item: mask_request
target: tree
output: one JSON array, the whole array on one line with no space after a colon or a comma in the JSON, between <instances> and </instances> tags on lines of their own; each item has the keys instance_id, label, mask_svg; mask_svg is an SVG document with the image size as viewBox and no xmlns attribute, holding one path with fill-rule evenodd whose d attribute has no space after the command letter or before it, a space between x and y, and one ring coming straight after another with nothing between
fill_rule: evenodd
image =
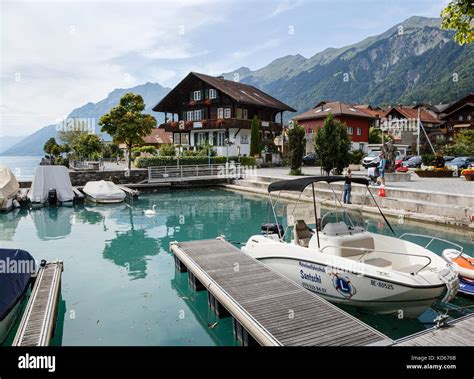
<instances>
[{"instance_id":1,"label":"tree","mask_svg":"<svg viewBox=\"0 0 474 379\"><path fill-rule=\"evenodd\" d=\"M305 136L305 129L299 125L295 122L287 131L288 141L288 156L290 163L290 175L301 175L302 158L304 153L306 141Z\"/></svg>"},{"instance_id":2,"label":"tree","mask_svg":"<svg viewBox=\"0 0 474 379\"><path fill-rule=\"evenodd\" d=\"M59 146L57 143L55 138L53 137L51 137L51 138L47 140L43 148L44 152L49 155L54 155L53 152L53 148L57 153L57 149L54 148L59 147Z\"/></svg>"},{"instance_id":3,"label":"tree","mask_svg":"<svg viewBox=\"0 0 474 379\"><path fill-rule=\"evenodd\" d=\"M85 135L89 134L89 132L80 130L68 130L64 131L58 131L58 136L62 143L67 144L70 146L74 145L75 141L80 137L83 135Z\"/></svg>"},{"instance_id":4,"label":"tree","mask_svg":"<svg viewBox=\"0 0 474 379\"><path fill-rule=\"evenodd\" d=\"M453 144L447 148L447 153L457 156L474 156L474 130L465 130L455 134Z\"/></svg>"},{"instance_id":5,"label":"tree","mask_svg":"<svg viewBox=\"0 0 474 379\"><path fill-rule=\"evenodd\" d=\"M143 137L150 134L157 123L153 116L142 113L145 108L145 104L141 96L133 93L126 93L120 100L118 105L110 110L111 111L100 118L99 123L102 132L105 132L112 136L115 143L123 142L126 146L128 151L128 169L130 172L132 159L131 155L132 147L138 144L143 144Z\"/></svg>"},{"instance_id":6,"label":"tree","mask_svg":"<svg viewBox=\"0 0 474 379\"><path fill-rule=\"evenodd\" d=\"M382 143L381 130L380 128L369 127L369 144L378 144Z\"/></svg>"},{"instance_id":7,"label":"tree","mask_svg":"<svg viewBox=\"0 0 474 379\"><path fill-rule=\"evenodd\" d=\"M474 41L474 30L472 26L474 15L474 6L471 0L452 0L441 12L442 21L441 26L444 29L454 29L456 32L453 39L460 45L469 44Z\"/></svg>"},{"instance_id":8,"label":"tree","mask_svg":"<svg viewBox=\"0 0 474 379\"><path fill-rule=\"evenodd\" d=\"M176 154L176 149L174 145L172 144L164 144L160 146L159 151L160 156L175 156Z\"/></svg>"},{"instance_id":9,"label":"tree","mask_svg":"<svg viewBox=\"0 0 474 379\"><path fill-rule=\"evenodd\" d=\"M92 157L96 157L102 150L102 145L100 139L97 135L93 134L86 134L80 136L74 143L72 147L78 156L83 159L87 159Z\"/></svg>"},{"instance_id":10,"label":"tree","mask_svg":"<svg viewBox=\"0 0 474 379\"><path fill-rule=\"evenodd\" d=\"M331 112L326 118L323 127L318 129L315 140L315 151L318 158L320 160L322 169L328 174L334 169L338 174L342 173L343 169L348 166L351 160L351 156L350 152L351 148L351 140L347 133L347 126L343 123L335 119Z\"/></svg>"},{"instance_id":11,"label":"tree","mask_svg":"<svg viewBox=\"0 0 474 379\"><path fill-rule=\"evenodd\" d=\"M260 120L256 117L258 116L254 116L251 123L251 131L250 152L250 156L259 156L261 152L260 135Z\"/></svg>"}]
</instances>

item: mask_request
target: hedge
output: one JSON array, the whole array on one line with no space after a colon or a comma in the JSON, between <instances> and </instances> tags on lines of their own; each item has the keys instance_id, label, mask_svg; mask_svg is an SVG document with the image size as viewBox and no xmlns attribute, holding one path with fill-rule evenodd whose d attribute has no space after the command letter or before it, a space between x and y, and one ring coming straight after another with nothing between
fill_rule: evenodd
<instances>
[{"instance_id":1,"label":"hedge","mask_svg":"<svg viewBox=\"0 0 474 379\"><path fill-rule=\"evenodd\" d=\"M156 166L177 166L177 158L170 156L158 156L148 157L142 156L136 158L134 162L137 168L146 168ZM190 156L188 157L180 157L179 162L180 165L197 165L208 164L209 158L207 157ZM255 158L251 157L240 157L240 163L244 166L256 166ZM227 159L221 155L217 157L211 157L210 160L211 164L225 164ZM239 162L239 157L235 156L229 157L229 161Z\"/></svg>"}]
</instances>

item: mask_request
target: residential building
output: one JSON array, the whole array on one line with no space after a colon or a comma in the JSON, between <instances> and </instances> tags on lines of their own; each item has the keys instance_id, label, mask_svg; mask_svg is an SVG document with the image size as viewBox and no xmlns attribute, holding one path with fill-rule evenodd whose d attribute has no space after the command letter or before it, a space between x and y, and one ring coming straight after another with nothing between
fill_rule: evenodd
<instances>
[{"instance_id":1,"label":"residential building","mask_svg":"<svg viewBox=\"0 0 474 379\"><path fill-rule=\"evenodd\" d=\"M306 153L314 152L314 140L318 129L323 126L326 118L329 114L333 114L336 119L342 122L347 126L347 130L352 142L352 150L358 150L367 151L367 147L369 140L369 128L373 123L376 117L358 108L354 105L345 103L338 101L322 101L313 108L293 118L292 120L298 122L299 125L304 127L306 131Z\"/></svg>"},{"instance_id":2,"label":"residential building","mask_svg":"<svg viewBox=\"0 0 474 379\"><path fill-rule=\"evenodd\" d=\"M209 144L215 147L218 155L241 155L245 156L250 154L251 121L255 115L261 122L261 139L266 138L275 139L281 135L283 130L283 112L288 111L295 112L293 108L283 103L255 87L226 79L193 72L191 72L152 109L156 112L165 112L165 123L158 127L171 134L174 145L179 145L186 149L193 149L202 144Z\"/></svg>"},{"instance_id":3,"label":"residential building","mask_svg":"<svg viewBox=\"0 0 474 379\"><path fill-rule=\"evenodd\" d=\"M446 138L447 142L452 142L456 133L462 130L474 129L474 93L471 93L464 97L444 108L440 118L445 122L446 128Z\"/></svg>"}]
</instances>

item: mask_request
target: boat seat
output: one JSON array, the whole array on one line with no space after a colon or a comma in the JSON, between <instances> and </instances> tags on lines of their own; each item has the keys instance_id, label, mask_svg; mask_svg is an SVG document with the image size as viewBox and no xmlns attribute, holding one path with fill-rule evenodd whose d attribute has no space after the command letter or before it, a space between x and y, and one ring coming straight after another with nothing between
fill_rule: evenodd
<instances>
[{"instance_id":1,"label":"boat seat","mask_svg":"<svg viewBox=\"0 0 474 379\"><path fill-rule=\"evenodd\" d=\"M309 242L312 236L313 236L313 232L311 231L307 225L304 220L297 220L294 226L294 240L295 244L300 245L298 246L308 247Z\"/></svg>"},{"instance_id":2,"label":"boat seat","mask_svg":"<svg viewBox=\"0 0 474 379\"><path fill-rule=\"evenodd\" d=\"M391 269L392 267L392 262L383 258L371 258L373 259L364 260L363 263L378 267L382 268Z\"/></svg>"},{"instance_id":3,"label":"boat seat","mask_svg":"<svg viewBox=\"0 0 474 379\"><path fill-rule=\"evenodd\" d=\"M399 268L395 271L397 271L405 273L414 273L418 271L426 265L420 264L413 264L415 265L411 265Z\"/></svg>"}]
</instances>

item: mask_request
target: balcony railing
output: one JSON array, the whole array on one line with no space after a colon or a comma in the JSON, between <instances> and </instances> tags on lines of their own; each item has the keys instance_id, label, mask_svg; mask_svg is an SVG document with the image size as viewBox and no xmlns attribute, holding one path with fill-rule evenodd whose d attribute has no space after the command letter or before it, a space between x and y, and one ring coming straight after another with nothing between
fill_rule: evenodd
<instances>
[{"instance_id":1,"label":"balcony railing","mask_svg":"<svg viewBox=\"0 0 474 379\"><path fill-rule=\"evenodd\" d=\"M242 129L251 129L251 124L252 120L246 119L226 118L224 119L208 119L197 121L180 121L170 122L160 125L161 128L165 128L166 132L172 132L187 131L203 129L227 129L231 128ZM282 132L282 127L280 123L268 121L261 121L261 130L266 130L274 132Z\"/></svg>"}]
</instances>

